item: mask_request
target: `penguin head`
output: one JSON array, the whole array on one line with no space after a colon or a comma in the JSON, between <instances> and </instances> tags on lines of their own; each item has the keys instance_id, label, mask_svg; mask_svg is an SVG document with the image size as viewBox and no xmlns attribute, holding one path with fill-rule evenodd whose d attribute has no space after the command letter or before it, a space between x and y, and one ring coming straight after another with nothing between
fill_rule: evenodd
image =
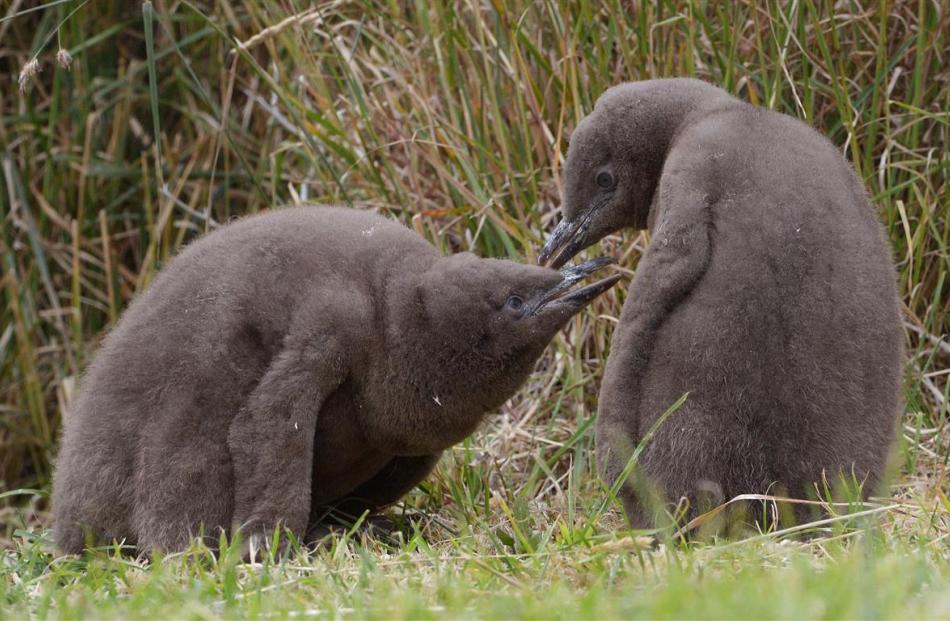
<instances>
[{"instance_id":1,"label":"penguin head","mask_svg":"<svg viewBox=\"0 0 950 621\"><path fill-rule=\"evenodd\" d=\"M668 145L662 109L653 98L647 97L642 92L641 83L628 83L609 88L598 100L593 111L578 124L571 135L563 175L562 218L539 255L539 263L544 264L552 257L551 267L558 268L583 249L613 232L626 227L645 228L654 193Z\"/></svg>"},{"instance_id":2,"label":"penguin head","mask_svg":"<svg viewBox=\"0 0 950 621\"><path fill-rule=\"evenodd\" d=\"M386 340L387 350L378 380L366 383L369 389L385 396L374 400L392 405L384 414L360 423L398 454L417 455L434 453L454 444L473 432L486 412L496 409L514 394L525 381L548 343L569 319L621 278L616 274L584 286L580 281L613 261L603 258L561 271L504 260L479 258L469 252L436 259L424 271L412 274L411 280L400 280L389 290L399 297L390 299L394 319Z\"/></svg>"},{"instance_id":3,"label":"penguin head","mask_svg":"<svg viewBox=\"0 0 950 621\"><path fill-rule=\"evenodd\" d=\"M602 257L561 271L504 260L479 258L469 253L460 253L440 260L418 287L423 332L432 343L428 351L445 353L442 363L463 376L467 382L484 381L490 383L497 377L508 378L519 385L549 342L569 319L619 280L621 275L612 275L585 286L579 285L585 278L612 263L613 259ZM502 401L511 395L505 394Z\"/></svg>"}]
</instances>

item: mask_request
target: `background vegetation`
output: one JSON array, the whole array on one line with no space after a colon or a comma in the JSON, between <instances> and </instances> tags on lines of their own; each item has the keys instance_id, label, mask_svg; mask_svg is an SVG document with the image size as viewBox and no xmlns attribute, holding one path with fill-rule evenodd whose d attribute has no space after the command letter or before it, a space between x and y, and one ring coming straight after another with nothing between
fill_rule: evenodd
<instances>
[{"instance_id":1,"label":"background vegetation","mask_svg":"<svg viewBox=\"0 0 950 621\"><path fill-rule=\"evenodd\" d=\"M605 616L868 617L948 615L950 507L946 494L950 282L950 8L940 0L570 2L505 0L452 2L250 0L123 2L60 0L42 4L7 0L0 7L0 504L0 538L0 611L48 616L304 616L411 617ZM863 177L894 245L907 326L907 410L890 496L866 506L862 517L813 524L807 540L783 532L754 534L728 543L682 542L663 533L658 546L623 528L591 469L591 424L603 362L626 289L618 288L570 326L545 356L531 382L472 438L447 455L434 476L389 516L401 526L391 533L362 529L292 561L250 566L200 551L154 563L102 554L90 559L56 558L46 536L50 463L83 366L121 310L183 244L232 217L303 201L343 203L397 217L445 250L532 260L557 216L559 174L569 132L605 88L620 81L675 75L697 75L753 102L803 119L830 136ZM644 232L603 242L631 271L648 240Z\"/></svg>"}]
</instances>

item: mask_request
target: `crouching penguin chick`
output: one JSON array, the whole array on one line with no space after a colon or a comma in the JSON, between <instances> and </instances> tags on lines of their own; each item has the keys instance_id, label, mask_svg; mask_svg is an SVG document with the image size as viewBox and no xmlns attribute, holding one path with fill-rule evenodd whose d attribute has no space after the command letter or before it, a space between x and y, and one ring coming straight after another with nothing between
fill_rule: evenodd
<instances>
[{"instance_id":1,"label":"crouching penguin chick","mask_svg":"<svg viewBox=\"0 0 950 621\"><path fill-rule=\"evenodd\" d=\"M563 272L463 253L443 258L428 242L399 224L360 210L326 207L302 207L275 211L231 223L187 247L131 305L103 344L81 382L76 404L67 418L53 483L54 538L62 551L79 552L87 544L123 540L142 551L183 549L194 536L204 535L213 546L222 533L258 537L284 527L299 538L337 507L358 514L396 501L430 472L442 451L471 434L485 414L507 400L525 380L542 351L567 320L619 280L615 275L583 287L572 286L610 261L596 260Z\"/></svg>"}]
</instances>

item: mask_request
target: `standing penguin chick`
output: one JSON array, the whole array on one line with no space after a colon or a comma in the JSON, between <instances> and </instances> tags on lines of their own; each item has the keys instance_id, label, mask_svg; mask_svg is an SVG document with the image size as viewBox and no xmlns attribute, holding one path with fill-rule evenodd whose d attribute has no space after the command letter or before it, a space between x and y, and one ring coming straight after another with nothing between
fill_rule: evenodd
<instances>
[{"instance_id":1,"label":"standing penguin chick","mask_svg":"<svg viewBox=\"0 0 950 621\"><path fill-rule=\"evenodd\" d=\"M443 257L423 239L395 222L358 210L308 206L276 211L232 223L189 246L163 270L147 291L135 300L105 341L86 374L66 426L53 482L54 533L61 550L78 553L88 541L124 540L143 550L178 551L202 531L214 543L222 531L257 536L282 525L300 537L332 507L341 503L351 510L375 509L397 500L430 472L442 451L473 432L485 412L499 406L519 388L549 341L570 317L618 280L616 275L582 288L570 287L607 261L592 262L566 272L463 254Z\"/></svg>"},{"instance_id":2,"label":"standing penguin chick","mask_svg":"<svg viewBox=\"0 0 950 621\"><path fill-rule=\"evenodd\" d=\"M686 391L689 399L659 429L640 457L639 472L669 500L717 501L739 494L780 490L798 497L814 495L816 483L855 476L867 494L879 484L900 411L902 338L896 276L885 235L852 168L827 139L796 119L743 103L717 88L691 78L625 83L607 90L572 135L565 167L563 216L541 254L542 264L554 255L553 267L560 266L584 248L622 227L649 228L653 237L637 269L612 344L599 401L597 448L602 476L611 484L618 478L633 450L661 414ZM656 518L629 484L621 494L630 521L646 526Z\"/></svg>"}]
</instances>

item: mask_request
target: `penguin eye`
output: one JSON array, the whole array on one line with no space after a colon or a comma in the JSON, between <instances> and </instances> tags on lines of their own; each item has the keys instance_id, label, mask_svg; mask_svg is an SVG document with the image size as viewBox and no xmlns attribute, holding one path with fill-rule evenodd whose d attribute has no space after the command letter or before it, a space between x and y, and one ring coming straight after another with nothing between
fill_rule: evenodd
<instances>
[{"instance_id":1,"label":"penguin eye","mask_svg":"<svg viewBox=\"0 0 950 621\"><path fill-rule=\"evenodd\" d=\"M607 189L611 188L614 184L614 180L613 176L610 172L604 171L600 171L597 175L595 180L597 185L603 189Z\"/></svg>"},{"instance_id":2,"label":"penguin eye","mask_svg":"<svg viewBox=\"0 0 950 621\"><path fill-rule=\"evenodd\" d=\"M520 297L516 295L512 295L507 298L506 304L507 308L516 311L520 311L524 306L524 300Z\"/></svg>"}]
</instances>

